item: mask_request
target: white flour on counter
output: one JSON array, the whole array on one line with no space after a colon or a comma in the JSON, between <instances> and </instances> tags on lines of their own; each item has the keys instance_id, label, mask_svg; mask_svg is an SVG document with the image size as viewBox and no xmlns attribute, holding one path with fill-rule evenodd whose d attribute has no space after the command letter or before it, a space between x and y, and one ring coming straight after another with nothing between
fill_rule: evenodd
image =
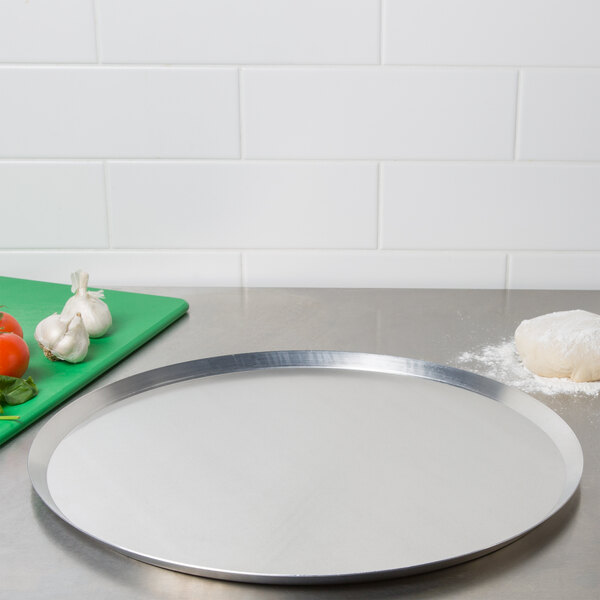
<instances>
[{"instance_id":1,"label":"white flour on counter","mask_svg":"<svg viewBox=\"0 0 600 600\"><path fill-rule=\"evenodd\" d=\"M475 352L464 352L456 358L456 366L496 380L507 385L515 387L529 393L537 392L552 395L566 394L594 396L600 393L600 382L574 382L567 378L547 378L538 376L526 369L520 359L513 340L503 341L497 345L488 345Z\"/></svg>"}]
</instances>

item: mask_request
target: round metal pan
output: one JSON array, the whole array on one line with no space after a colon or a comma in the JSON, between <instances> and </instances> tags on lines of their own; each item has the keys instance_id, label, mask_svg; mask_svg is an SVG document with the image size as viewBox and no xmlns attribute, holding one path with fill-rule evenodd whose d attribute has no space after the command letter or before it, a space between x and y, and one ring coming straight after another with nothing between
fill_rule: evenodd
<instances>
[{"instance_id":1,"label":"round metal pan","mask_svg":"<svg viewBox=\"0 0 600 600\"><path fill-rule=\"evenodd\" d=\"M390 356L334 351L274 351L222 356L176 364L135 375L94 391L64 407L43 426L32 444L27 468L36 493L56 515L89 537L135 559L173 570L220 579L277 584L339 583L398 577L437 569L482 556L512 542L555 514L576 491L582 474L583 454L575 434L557 414L530 396L495 381L462 370L417 360Z\"/></svg>"}]
</instances>

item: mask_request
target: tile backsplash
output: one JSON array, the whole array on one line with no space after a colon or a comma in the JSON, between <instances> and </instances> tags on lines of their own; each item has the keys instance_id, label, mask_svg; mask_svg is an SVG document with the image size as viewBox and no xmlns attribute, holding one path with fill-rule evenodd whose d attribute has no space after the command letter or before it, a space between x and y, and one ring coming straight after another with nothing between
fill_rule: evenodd
<instances>
[{"instance_id":1,"label":"tile backsplash","mask_svg":"<svg viewBox=\"0 0 600 600\"><path fill-rule=\"evenodd\" d=\"M72 269L90 270L94 285L159 285L600 289L600 69L600 3L584 0L553 2L538 0L89 0L0 0L0 199L4 216L23 227L4 229L0 241L1 274L66 282Z\"/></svg>"}]
</instances>

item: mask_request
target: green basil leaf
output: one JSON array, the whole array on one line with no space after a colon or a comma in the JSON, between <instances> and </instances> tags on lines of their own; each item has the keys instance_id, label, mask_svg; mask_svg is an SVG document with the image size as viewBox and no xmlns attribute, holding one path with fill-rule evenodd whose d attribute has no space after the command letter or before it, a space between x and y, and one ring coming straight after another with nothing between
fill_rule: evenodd
<instances>
[{"instance_id":1,"label":"green basil leaf","mask_svg":"<svg viewBox=\"0 0 600 600\"><path fill-rule=\"evenodd\" d=\"M38 389L32 378L23 379L6 376L0 376L0 402L9 405L19 405L29 400L37 395Z\"/></svg>"}]
</instances>

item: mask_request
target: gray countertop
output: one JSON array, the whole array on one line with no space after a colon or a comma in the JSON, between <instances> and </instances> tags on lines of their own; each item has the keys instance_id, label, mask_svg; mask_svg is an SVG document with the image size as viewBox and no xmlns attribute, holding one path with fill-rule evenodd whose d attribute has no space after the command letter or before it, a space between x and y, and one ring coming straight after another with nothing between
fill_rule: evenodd
<instances>
[{"instance_id":1,"label":"gray countertop","mask_svg":"<svg viewBox=\"0 0 600 600\"><path fill-rule=\"evenodd\" d=\"M174 599L203 598L431 598L592 599L600 596L600 477L600 396L547 396L540 393L535 396L561 415L577 435L584 450L585 466L580 490L556 516L516 542L483 558L428 574L370 584L301 587L265 586L210 580L169 571L135 561L91 541L54 516L32 490L26 467L28 449L45 418L0 448L0 598ZM459 354L510 338L521 320L552 311L580 308L600 313L600 292L582 292L447 290L129 288L138 291L183 297L190 303L190 313L84 390L82 393L138 372L167 364L214 355L266 350L309 349L346 350L398 355L455 365Z\"/></svg>"}]
</instances>

